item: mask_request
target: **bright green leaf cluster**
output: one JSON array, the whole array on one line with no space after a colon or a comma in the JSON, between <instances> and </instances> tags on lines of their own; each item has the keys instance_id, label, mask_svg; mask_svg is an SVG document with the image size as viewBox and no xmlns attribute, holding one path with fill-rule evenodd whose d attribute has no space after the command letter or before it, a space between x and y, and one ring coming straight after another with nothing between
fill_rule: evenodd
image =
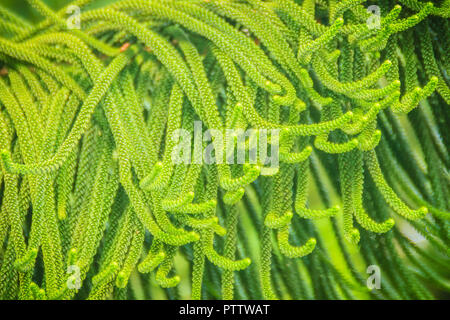
<instances>
[{"instance_id":1,"label":"bright green leaf cluster","mask_svg":"<svg viewBox=\"0 0 450 320\"><path fill-rule=\"evenodd\" d=\"M178 285L185 280L176 262L185 258L192 267L190 298L341 299L373 298L386 299L431 299L436 294L422 285L424 281L448 294L449 230L449 124L449 2L380 1L380 15L375 17L367 11L365 0L271 0L121 0L99 7L91 0L76 0L71 3L80 7L80 29L68 29L64 14L66 7L56 12L41 0L27 0L43 19L35 25L0 7L0 299L65 299L152 298L156 289L149 284L154 280L169 298L179 298ZM270 137L266 146L278 148L280 164L272 168L258 155L255 163L233 164L218 158L213 164L202 161L205 139L196 145L195 128L200 120L205 130L224 134L230 129L280 132L278 138ZM384 268L383 291L370 291L365 286L365 276L357 269L375 264ZM179 131L189 134L183 162L175 164L173 156L179 147L174 137ZM405 234L405 224L426 237L427 247L415 245ZM217 158L223 145L237 143L210 137ZM251 140L245 139L245 153L250 151ZM339 254L346 270L333 259ZM359 247L356 259L348 249ZM379 18L375 29L367 21Z\"/></svg>"}]
</instances>

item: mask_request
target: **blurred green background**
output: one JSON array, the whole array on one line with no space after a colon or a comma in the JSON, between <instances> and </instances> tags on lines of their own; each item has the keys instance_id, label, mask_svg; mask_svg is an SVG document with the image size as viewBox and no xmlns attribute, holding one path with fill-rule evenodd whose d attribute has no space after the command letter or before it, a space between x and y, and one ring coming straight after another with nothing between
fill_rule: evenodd
<instances>
[{"instance_id":1,"label":"blurred green background","mask_svg":"<svg viewBox=\"0 0 450 320\"><path fill-rule=\"evenodd\" d=\"M26 0L0 0L0 5L4 7L14 11L18 15L28 20L29 21L36 22L44 18L39 15L37 11L32 8L27 2ZM64 6L73 2L73 0L41 0L54 10L58 10L64 7ZM101 6L107 3L115 2L117 0L95 0L92 4L87 7L93 7Z\"/></svg>"},{"instance_id":2,"label":"blurred green background","mask_svg":"<svg viewBox=\"0 0 450 320\"><path fill-rule=\"evenodd\" d=\"M30 21L38 21L43 18L33 9L29 6L26 0L0 0L0 3L2 6L12 10L17 14L21 16ZM58 9L62 8L66 4L71 1L65 0L44 0L44 2L54 9Z\"/></svg>"}]
</instances>

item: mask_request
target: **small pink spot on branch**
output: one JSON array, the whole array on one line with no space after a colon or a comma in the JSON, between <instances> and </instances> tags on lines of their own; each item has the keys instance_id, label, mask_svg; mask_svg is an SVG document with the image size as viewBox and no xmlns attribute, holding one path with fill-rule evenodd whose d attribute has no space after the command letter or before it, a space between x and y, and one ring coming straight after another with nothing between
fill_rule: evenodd
<instances>
[{"instance_id":1,"label":"small pink spot on branch","mask_svg":"<svg viewBox=\"0 0 450 320\"><path fill-rule=\"evenodd\" d=\"M130 44L131 43L126 42L128 43L124 43L120 49L120 52L123 52L129 48Z\"/></svg>"}]
</instances>

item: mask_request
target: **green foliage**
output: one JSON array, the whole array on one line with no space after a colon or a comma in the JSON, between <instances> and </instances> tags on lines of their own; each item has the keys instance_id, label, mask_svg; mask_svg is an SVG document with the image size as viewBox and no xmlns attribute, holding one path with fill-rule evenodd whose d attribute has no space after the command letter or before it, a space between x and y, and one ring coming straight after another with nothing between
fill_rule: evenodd
<instances>
[{"instance_id":1,"label":"green foliage","mask_svg":"<svg viewBox=\"0 0 450 320\"><path fill-rule=\"evenodd\" d=\"M135 299L170 298L219 299L431 299L449 296L450 185L449 84L449 1L380 1L379 27L370 27L369 1L259 0L120 0L105 4L90 0L74 0L72 4L81 7L80 29L67 28L64 7L56 11L41 0L27 0L42 20L32 23L0 5L0 299ZM279 141L269 139L268 146L279 144L280 166L273 170L259 157L256 164L200 163L174 163L171 157L177 145L172 138L180 128L191 134L200 119L204 129L214 129L224 134L229 129L280 130ZM368 289L366 269L372 264L381 268L381 289ZM211 138L216 151L224 145ZM69 286L78 281L81 287Z\"/></svg>"}]
</instances>

